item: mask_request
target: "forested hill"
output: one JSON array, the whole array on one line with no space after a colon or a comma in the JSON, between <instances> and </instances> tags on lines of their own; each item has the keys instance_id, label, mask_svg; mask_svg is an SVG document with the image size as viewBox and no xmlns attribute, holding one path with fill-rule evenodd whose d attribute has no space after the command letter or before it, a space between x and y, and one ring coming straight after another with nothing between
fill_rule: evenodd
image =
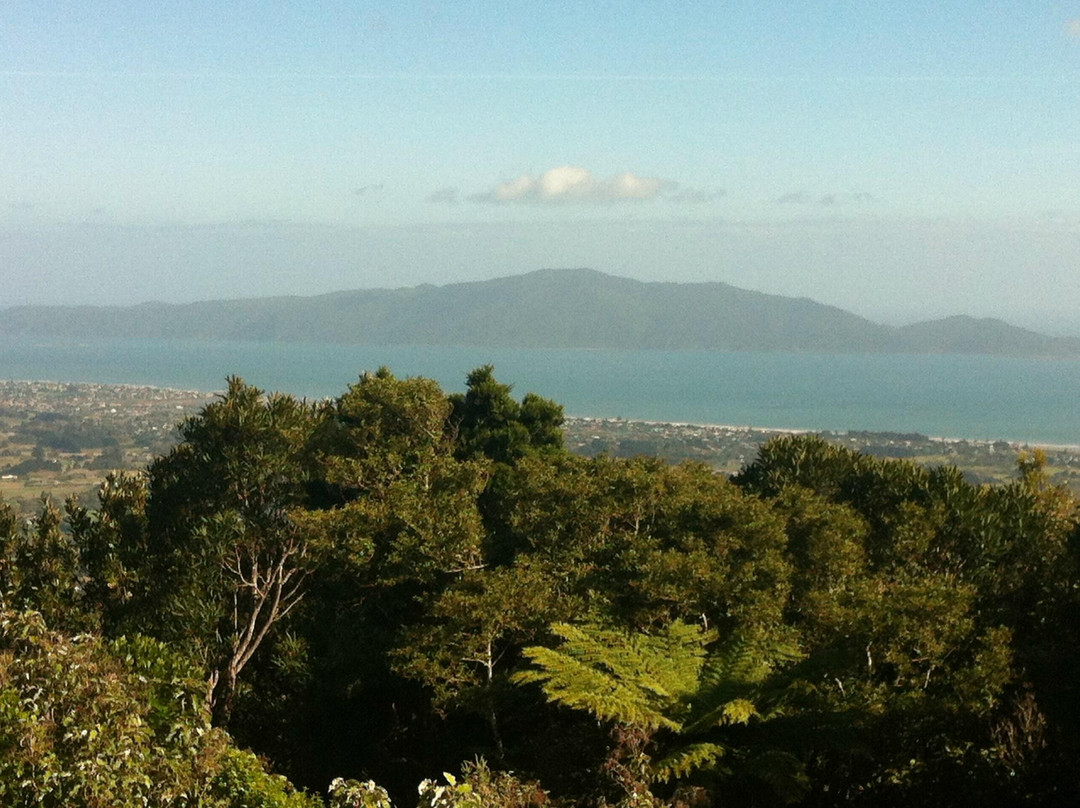
<instances>
[{"instance_id":1,"label":"forested hill","mask_svg":"<svg viewBox=\"0 0 1080 808\"><path fill-rule=\"evenodd\" d=\"M313 296L211 301L180 305L153 303L130 307L14 307L0 312L0 334L80 338L115 337L230 339L381 345L398 344L461 345L518 348L595 348L787 351L814 352L977 353L1018 356L1080 356L1080 341L1048 337L998 321L956 317L898 328L880 325L846 311L805 299L763 294L718 283L646 283L585 269L540 271L488 281L397 289L358 290Z\"/></svg>"}]
</instances>

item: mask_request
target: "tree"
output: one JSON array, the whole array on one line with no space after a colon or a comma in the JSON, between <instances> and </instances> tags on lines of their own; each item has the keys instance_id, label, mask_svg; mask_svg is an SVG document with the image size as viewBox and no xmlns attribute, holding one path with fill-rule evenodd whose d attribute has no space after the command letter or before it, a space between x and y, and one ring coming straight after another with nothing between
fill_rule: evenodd
<instances>
[{"instance_id":1,"label":"tree","mask_svg":"<svg viewBox=\"0 0 1080 808\"><path fill-rule=\"evenodd\" d=\"M96 616L87 610L84 600L85 577L81 567L78 547L62 529L62 514L47 495L43 494L39 514L31 520L20 522L6 504L0 502L0 603L14 609L39 611L56 626L73 631L87 630L97 624Z\"/></svg>"},{"instance_id":2,"label":"tree","mask_svg":"<svg viewBox=\"0 0 1080 808\"><path fill-rule=\"evenodd\" d=\"M496 759L502 763L507 757L500 727L500 713L510 700L507 675L519 661L521 648L527 641L535 641L553 618L565 615L556 600L552 582L543 566L522 562L510 566L470 570L448 585L434 602L424 619L404 630L400 644L392 653L395 670L422 683L431 691L436 708L442 712L476 712L487 722Z\"/></svg>"},{"instance_id":3,"label":"tree","mask_svg":"<svg viewBox=\"0 0 1080 808\"><path fill-rule=\"evenodd\" d=\"M240 675L273 628L290 613L303 596L303 584L312 563L308 538L292 516L305 491L305 474L299 458L316 419L313 408L286 395L266 395L233 376L224 395L180 426L181 441L169 454L150 464L145 526L147 555L136 578L154 582L139 609L145 630L193 649L209 671L208 698L220 723L229 720Z\"/></svg>"},{"instance_id":4,"label":"tree","mask_svg":"<svg viewBox=\"0 0 1080 808\"><path fill-rule=\"evenodd\" d=\"M626 460L553 456L522 459L500 494L501 522L506 526L494 549L498 558L526 556L549 565L549 574L557 580L560 598L578 598L578 608L591 610L590 617L641 629L673 622L704 620L710 627L767 632L779 629L788 587L789 568L783 554L785 544L782 523L764 503L743 493L704 466L688 465L676 467L651 459Z\"/></svg>"},{"instance_id":5,"label":"tree","mask_svg":"<svg viewBox=\"0 0 1080 808\"><path fill-rule=\"evenodd\" d=\"M562 425L563 413L561 406L531 393L526 395L520 404L511 397L511 386L496 382L493 365L485 365L470 372L467 377L465 394L452 394L449 398L452 408L449 424L456 438L458 457L485 456L498 463L511 464L529 453L561 450L563 445Z\"/></svg>"},{"instance_id":6,"label":"tree","mask_svg":"<svg viewBox=\"0 0 1080 808\"><path fill-rule=\"evenodd\" d=\"M927 799L981 802L1001 798L1013 803L1047 791L1046 761L1065 751L1050 752L1043 747L1045 733L1016 730L1041 725L1043 704L1061 706L1070 701L1060 683L1070 681L1076 666L1068 637L1074 624L1076 565L1069 545L1077 524L1075 499L1045 482L1037 456L1020 461L1021 480L1003 486L975 486L952 467L925 469L908 462L867 457L811 437L797 436L770 441L736 480L746 491L773 498L786 518L795 585L789 616L801 630L807 659L796 669L808 698L800 706L809 713L842 715L851 740L840 747L820 747L812 754L822 798L919 801ZM1002 743L1001 737L1030 738L1028 748ZM1074 738L1075 724L1069 719L1055 725ZM964 782L965 788L946 793L950 784Z\"/></svg>"},{"instance_id":7,"label":"tree","mask_svg":"<svg viewBox=\"0 0 1080 808\"><path fill-rule=\"evenodd\" d=\"M334 735L348 740L332 749L315 749L291 742L296 767L303 770L305 782L323 782L359 758L400 772L385 783L392 789L409 787L427 770L438 745L433 735L443 729L422 687L393 671L391 654L449 586L485 566L482 551L484 531L476 500L488 481L489 460L456 458L446 426L450 405L437 383L426 379L399 379L383 369L365 374L339 398L324 405L303 453L308 495L305 508L292 513L317 561L306 583L309 596L293 616L290 633L305 650L306 675L277 703L295 705L278 709L274 733L288 737ZM280 681L271 670L258 685ZM256 708L265 705L268 693L262 691ZM359 734L352 731L360 722L367 730Z\"/></svg>"}]
</instances>

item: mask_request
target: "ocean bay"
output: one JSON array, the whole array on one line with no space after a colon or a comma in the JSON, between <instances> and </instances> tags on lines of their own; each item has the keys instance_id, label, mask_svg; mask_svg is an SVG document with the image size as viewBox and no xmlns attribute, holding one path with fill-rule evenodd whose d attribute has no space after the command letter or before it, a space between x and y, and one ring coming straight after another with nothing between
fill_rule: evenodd
<instances>
[{"instance_id":1,"label":"ocean bay","mask_svg":"<svg viewBox=\"0 0 1080 808\"><path fill-rule=\"evenodd\" d=\"M81 340L77 342L6 338L0 341L0 378L149 385L197 390L221 390L226 375L238 375L260 388L308 397L337 396L364 371L386 365L399 376L428 376L448 390L462 390L469 369L492 363L500 380L512 384L518 396L531 391L561 402L570 415L662 421L841 431L854 430L910 432L951 437L1010 440L1052 444L1080 444L1080 361L961 355L828 354L520 349L426 346L354 346L299 343L213 342L190 340Z\"/></svg>"}]
</instances>

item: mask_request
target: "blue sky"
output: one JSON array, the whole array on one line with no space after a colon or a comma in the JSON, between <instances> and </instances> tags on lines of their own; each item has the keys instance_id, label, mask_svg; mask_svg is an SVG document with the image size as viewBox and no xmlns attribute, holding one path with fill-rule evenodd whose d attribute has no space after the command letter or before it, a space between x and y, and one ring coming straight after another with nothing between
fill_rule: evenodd
<instances>
[{"instance_id":1,"label":"blue sky","mask_svg":"<svg viewBox=\"0 0 1080 808\"><path fill-rule=\"evenodd\" d=\"M584 266L649 280L716 280L783 294L805 295L884 320L962 311L1080 331L1080 227L1080 2L514 3L63 2L7 0L0 9L0 283L0 303L182 300L480 279L549 266Z\"/></svg>"}]
</instances>

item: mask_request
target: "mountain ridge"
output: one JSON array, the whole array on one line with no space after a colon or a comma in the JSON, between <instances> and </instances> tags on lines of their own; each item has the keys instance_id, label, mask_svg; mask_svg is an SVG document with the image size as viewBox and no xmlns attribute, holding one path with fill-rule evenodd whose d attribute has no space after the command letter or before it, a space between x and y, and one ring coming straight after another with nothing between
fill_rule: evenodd
<instances>
[{"instance_id":1,"label":"mountain ridge","mask_svg":"<svg viewBox=\"0 0 1080 808\"><path fill-rule=\"evenodd\" d=\"M902 326L882 325L848 311L809 299L773 295L715 282L683 283L633 280L588 269L547 269L488 280L408 287L347 290L320 294L203 301L182 304L143 303L132 306L17 306L0 310L0 335L70 338L113 337L309 342L369 345L457 345L482 347L766 351L835 353L975 353L1005 356L1080 357L1080 340L1047 336L994 319L959 315Z\"/></svg>"}]
</instances>

